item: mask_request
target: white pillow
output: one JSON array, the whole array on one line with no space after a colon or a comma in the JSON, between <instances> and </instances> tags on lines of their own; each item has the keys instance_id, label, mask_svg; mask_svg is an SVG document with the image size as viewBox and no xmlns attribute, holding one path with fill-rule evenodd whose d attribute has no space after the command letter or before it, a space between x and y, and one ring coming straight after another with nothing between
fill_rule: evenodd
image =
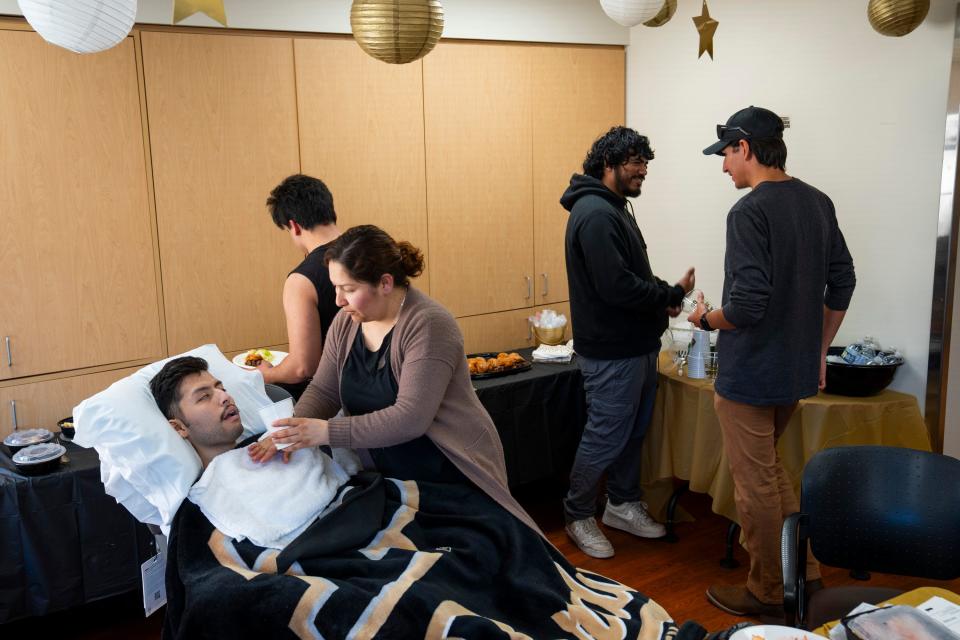
<instances>
[{"instance_id":1,"label":"white pillow","mask_svg":"<svg viewBox=\"0 0 960 640\"><path fill-rule=\"evenodd\" d=\"M210 344L149 365L80 403L74 410L75 442L82 446L96 448L101 460L101 477L107 492L142 522L156 524L167 534L177 509L201 474L202 464L193 447L175 432L156 404L149 387L150 380L170 359L190 355L205 359L213 376L220 380L237 404L244 429L241 439L266 431L266 426L258 414L259 408L272 404L265 391L262 375L257 370L245 370L229 362L215 345Z\"/></svg>"}]
</instances>

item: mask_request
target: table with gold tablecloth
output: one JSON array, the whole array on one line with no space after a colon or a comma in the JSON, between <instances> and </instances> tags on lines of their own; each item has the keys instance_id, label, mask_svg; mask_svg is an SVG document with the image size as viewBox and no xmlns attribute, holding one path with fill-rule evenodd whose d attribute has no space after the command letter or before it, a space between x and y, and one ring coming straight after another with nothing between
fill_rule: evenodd
<instances>
[{"instance_id":1,"label":"table with gold tablecloth","mask_svg":"<svg viewBox=\"0 0 960 640\"><path fill-rule=\"evenodd\" d=\"M889 600L881 602L876 606L899 605L917 607L933 597L938 596L954 604L960 605L960 595L946 589L935 587L921 587L904 593ZM812 632L828 638L831 629L841 623L838 620L827 623Z\"/></svg>"},{"instance_id":2,"label":"table with gold tablecloth","mask_svg":"<svg viewBox=\"0 0 960 640\"><path fill-rule=\"evenodd\" d=\"M738 522L733 496L733 483L723 451L722 434L714 409L713 381L679 376L666 354L661 354L656 407L643 447L641 480L651 512L663 519L674 477L689 481L689 490L710 494L713 511ZM914 396L885 389L878 395L861 398L824 394L802 400L778 443L778 451L785 469L798 492L803 466L817 451L839 445L882 445L931 450L929 435Z\"/></svg>"}]
</instances>

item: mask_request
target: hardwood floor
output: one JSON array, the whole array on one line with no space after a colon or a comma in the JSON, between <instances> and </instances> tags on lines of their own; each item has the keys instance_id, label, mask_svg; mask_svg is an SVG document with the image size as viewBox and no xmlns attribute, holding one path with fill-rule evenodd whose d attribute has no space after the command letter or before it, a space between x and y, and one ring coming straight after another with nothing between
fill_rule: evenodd
<instances>
[{"instance_id":1,"label":"hardwood floor","mask_svg":"<svg viewBox=\"0 0 960 640\"><path fill-rule=\"evenodd\" d=\"M616 557L605 560L593 559L580 552L564 534L561 507L562 491L557 484L524 487L515 493L542 528L551 542L576 566L610 577L651 596L679 622L695 620L710 631L728 627L742 619L724 613L707 602L703 593L708 586L715 583L731 584L745 582L747 555L738 545L734 554L742 565L735 569L724 569L718 564L724 550L727 520L711 512L709 496L689 492L681 500L682 505L697 520L678 524L675 530L680 540L676 543L640 539L619 531L605 529L616 550ZM151 640L160 638L163 611L144 620L139 591L42 618L24 620L0 626L0 637L43 637L76 638L82 640ZM907 590L926 584L934 584L960 593L960 580L937 583L920 579L875 574L870 583ZM856 582L845 571L823 567L824 579L828 585L852 584Z\"/></svg>"},{"instance_id":2,"label":"hardwood floor","mask_svg":"<svg viewBox=\"0 0 960 640\"><path fill-rule=\"evenodd\" d=\"M683 522L674 526L679 542L671 543L660 540L645 540L620 531L603 527L616 552L612 559L598 560L583 554L565 535L559 497L552 501L533 499L520 492L521 501L545 532L548 538L574 565L619 581L653 598L679 623L693 619L710 631L724 629L744 619L727 614L707 602L704 591L712 584L742 584L746 581L749 559L745 550L739 545L735 546L734 555L740 566L734 569L725 569L718 563L725 553L725 539L729 520L710 511L711 498L705 494L686 493L679 502L695 518L695 522ZM869 584L907 590L923 586L938 586L960 593L960 579L943 582L874 573ZM831 586L863 583L851 578L846 570L822 566L824 584Z\"/></svg>"}]
</instances>

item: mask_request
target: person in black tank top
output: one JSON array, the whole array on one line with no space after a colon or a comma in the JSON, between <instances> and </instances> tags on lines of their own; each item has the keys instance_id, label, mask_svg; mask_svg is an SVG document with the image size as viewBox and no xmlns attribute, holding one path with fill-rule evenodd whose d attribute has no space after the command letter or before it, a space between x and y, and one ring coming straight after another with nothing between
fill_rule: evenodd
<instances>
[{"instance_id":1,"label":"person in black tank top","mask_svg":"<svg viewBox=\"0 0 960 640\"><path fill-rule=\"evenodd\" d=\"M283 301L289 347L289 355L275 367L263 362L259 368L266 383L276 384L288 390L296 401L307 386L319 363L327 331L338 311L324 256L328 245L339 236L332 194L321 180L300 173L287 178L271 191L266 203L275 224L288 232L295 247L306 256L288 275L283 288Z\"/></svg>"}]
</instances>

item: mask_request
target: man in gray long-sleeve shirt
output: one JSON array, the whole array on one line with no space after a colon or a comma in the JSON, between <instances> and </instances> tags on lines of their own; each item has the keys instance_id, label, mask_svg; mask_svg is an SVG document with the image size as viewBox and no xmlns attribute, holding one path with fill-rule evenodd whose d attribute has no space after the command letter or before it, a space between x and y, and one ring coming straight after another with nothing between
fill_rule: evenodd
<instances>
[{"instance_id":1,"label":"man in gray long-sleeve shirt","mask_svg":"<svg viewBox=\"0 0 960 640\"><path fill-rule=\"evenodd\" d=\"M752 189L728 213L722 308L708 312L701 303L688 320L706 330L718 330L719 373L715 386L715 407L724 437L724 448L735 484L735 501L751 562L746 586L710 586L706 596L716 606L735 615L782 615L783 596L780 551L780 533L784 516L799 510L798 501L774 449L800 399L815 395L824 384L826 352L836 334L851 299L856 282L852 260L839 227L832 201L822 192L785 173L786 149L781 118L771 111L752 106L738 112L717 129L718 141L703 151L724 156L723 168L738 189ZM819 584L819 566L810 554L807 569L807 583Z\"/></svg>"}]
</instances>

